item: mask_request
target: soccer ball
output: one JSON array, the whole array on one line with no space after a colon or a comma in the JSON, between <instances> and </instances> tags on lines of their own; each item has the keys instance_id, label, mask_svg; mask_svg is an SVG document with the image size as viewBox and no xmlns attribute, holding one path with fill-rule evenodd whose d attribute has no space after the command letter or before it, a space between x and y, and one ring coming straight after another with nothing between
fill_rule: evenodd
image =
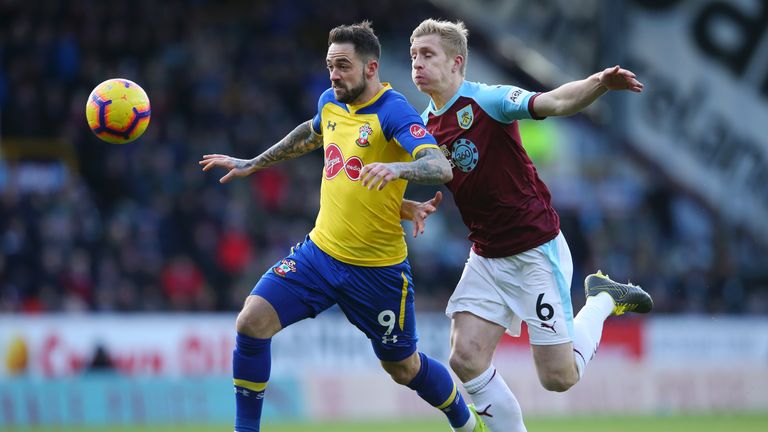
<instances>
[{"instance_id":1,"label":"soccer ball","mask_svg":"<svg viewBox=\"0 0 768 432\"><path fill-rule=\"evenodd\" d=\"M89 97L86 106L86 114L88 125L96 136L107 142L117 144L124 144L134 141L142 135L148 126L151 114L150 102L144 90L138 85L130 80L118 78L105 81L94 88Z\"/></svg>"}]
</instances>

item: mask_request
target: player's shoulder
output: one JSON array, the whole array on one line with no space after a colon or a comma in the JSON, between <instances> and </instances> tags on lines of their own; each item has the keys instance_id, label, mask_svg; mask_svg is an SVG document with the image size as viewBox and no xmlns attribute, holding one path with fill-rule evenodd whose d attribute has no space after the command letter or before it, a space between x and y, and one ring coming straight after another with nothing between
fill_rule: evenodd
<instances>
[{"instance_id":1,"label":"player's shoulder","mask_svg":"<svg viewBox=\"0 0 768 432\"><path fill-rule=\"evenodd\" d=\"M404 95L390 88L382 93L379 98L370 108L372 112L376 112L382 120L395 120L404 117L409 117L414 115L418 115L415 109L408 101Z\"/></svg>"},{"instance_id":2,"label":"player's shoulder","mask_svg":"<svg viewBox=\"0 0 768 432\"><path fill-rule=\"evenodd\" d=\"M465 82L462 88L462 95L472 99L487 113L496 120L501 122L508 123L520 118L529 118L530 114L528 111L528 101L535 93L513 85L503 84L497 84L491 85L483 83L471 82Z\"/></svg>"},{"instance_id":3,"label":"player's shoulder","mask_svg":"<svg viewBox=\"0 0 768 432\"><path fill-rule=\"evenodd\" d=\"M381 95L374 105L379 110L396 110L400 109L404 106L412 107L407 100L405 96L401 93L395 90L390 87L385 91Z\"/></svg>"},{"instance_id":4,"label":"player's shoulder","mask_svg":"<svg viewBox=\"0 0 768 432\"><path fill-rule=\"evenodd\" d=\"M335 105L339 107L344 111L348 111L347 105L337 100L331 87L324 91L320 96L318 100L318 112L322 112L324 107L329 104Z\"/></svg>"},{"instance_id":5,"label":"player's shoulder","mask_svg":"<svg viewBox=\"0 0 768 432\"><path fill-rule=\"evenodd\" d=\"M511 90L519 88L512 85L504 84L488 84L479 82L465 81L460 90L462 96L478 99L492 98L506 95Z\"/></svg>"},{"instance_id":6,"label":"player's shoulder","mask_svg":"<svg viewBox=\"0 0 768 432\"><path fill-rule=\"evenodd\" d=\"M390 87L389 89L382 94L382 99L386 98L391 102L401 102L408 103L406 97L401 93L394 89Z\"/></svg>"},{"instance_id":7,"label":"player's shoulder","mask_svg":"<svg viewBox=\"0 0 768 432\"><path fill-rule=\"evenodd\" d=\"M320 96L318 100L318 105L321 106L325 105L327 103L333 103L338 105L341 103L336 100L332 87L330 87L324 91Z\"/></svg>"}]
</instances>

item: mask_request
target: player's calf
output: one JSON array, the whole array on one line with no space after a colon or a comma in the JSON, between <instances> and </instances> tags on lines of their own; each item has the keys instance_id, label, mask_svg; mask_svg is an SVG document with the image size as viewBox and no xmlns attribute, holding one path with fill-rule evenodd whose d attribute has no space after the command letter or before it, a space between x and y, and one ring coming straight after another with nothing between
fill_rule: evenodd
<instances>
[{"instance_id":1,"label":"player's calf","mask_svg":"<svg viewBox=\"0 0 768 432\"><path fill-rule=\"evenodd\" d=\"M553 345L532 345L532 349L539 380L543 387L548 391L563 392L569 389L579 381L579 374L573 356L573 345L569 343Z\"/></svg>"}]
</instances>

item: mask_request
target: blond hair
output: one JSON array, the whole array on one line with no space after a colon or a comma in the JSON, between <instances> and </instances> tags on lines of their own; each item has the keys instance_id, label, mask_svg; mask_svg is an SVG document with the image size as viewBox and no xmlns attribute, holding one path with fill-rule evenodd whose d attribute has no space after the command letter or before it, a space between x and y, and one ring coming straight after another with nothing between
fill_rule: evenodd
<instances>
[{"instance_id":1,"label":"blond hair","mask_svg":"<svg viewBox=\"0 0 768 432\"><path fill-rule=\"evenodd\" d=\"M447 55L451 57L458 55L462 56L464 60L461 67L461 75L464 76L468 54L467 40L469 32L462 21L453 22L433 19L430 18L423 21L414 29L410 38L411 44L418 37L434 34L440 37L442 46Z\"/></svg>"}]
</instances>

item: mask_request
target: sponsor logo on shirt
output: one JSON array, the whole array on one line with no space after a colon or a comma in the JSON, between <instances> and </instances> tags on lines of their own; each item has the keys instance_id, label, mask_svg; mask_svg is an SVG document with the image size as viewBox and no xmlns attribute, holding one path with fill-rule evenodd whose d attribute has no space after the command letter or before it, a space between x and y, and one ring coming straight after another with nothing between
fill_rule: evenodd
<instances>
[{"instance_id":1,"label":"sponsor logo on shirt","mask_svg":"<svg viewBox=\"0 0 768 432\"><path fill-rule=\"evenodd\" d=\"M513 104L518 105L522 102L521 97L523 94L523 90L515 87L514 87L509 90L509 91L506 96L506 98L510 100Z\"/></svg>"},{"instance_id":2,"label":"sponsor logo on shirt","mask_svg":"<svg viewBox=\"0 0 768 432\"><path fill-rule=\"evenodd\" d=\"M361 170L364 164L358 156L352 156L346 160L341 150L336 144L329 144L325 151L325 158L324 175L327 180L330 180L334 178L343 170L349 179L353 181L359 180Z\"/></svg>"},{"instance_id":3,"label":"sponsor logo on shirt","mask_svg":"<svg viewBox=\"0 0 768 432\"><path fill-rule=\"evenodd\" d=\"M472 141L462 138L453 142L452 147L452 161L459 170L466 173L472 171L477 165L479 158L479 153L477 147Z\"/></svg>"},{"instance_id":4,"label":"sponsor logo on shirt","mask_svg":"<svg viewBox=\"0 0 768 432\"><path fill-rule=\"evenodd\" d=\"M412 124L409 129L410 133L413 137L418 139L421 138L425 137L427 133L426 129L422 126L418 124Z\"/></svg>"}]
</instances>

